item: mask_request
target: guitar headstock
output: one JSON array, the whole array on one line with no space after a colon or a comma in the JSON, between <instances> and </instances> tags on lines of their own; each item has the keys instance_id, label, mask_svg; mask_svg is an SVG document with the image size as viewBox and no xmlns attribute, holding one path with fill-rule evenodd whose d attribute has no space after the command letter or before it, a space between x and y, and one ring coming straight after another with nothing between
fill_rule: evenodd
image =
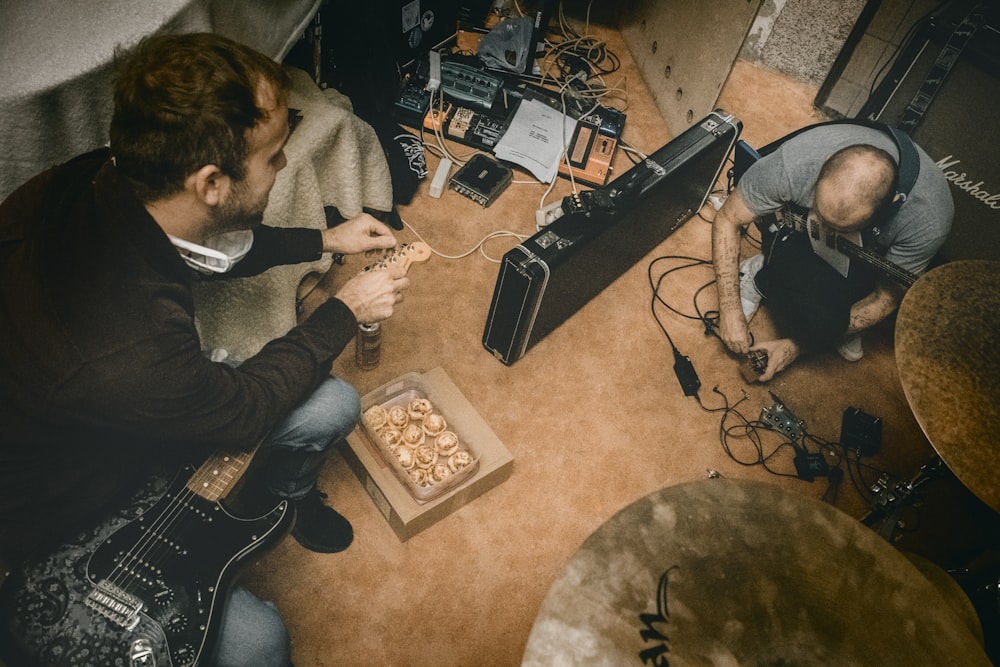
<instances>
[{"instance_id":1,"label":"guitar headstock","mask_svg":"<svg viewBox=\"0 0 1000 667\"><path fill-rule=\"evenodd\" d=\"M365 266L362 272L367 272L386 269L396 266L401 266L407 270L414 263L424 262L430 258L432 251L426 243L420 241L411 243L404 243L390 250L384 251L370 251L370 254L384 253L382 257L376 261Z\"/></svg>"}]
</instances>

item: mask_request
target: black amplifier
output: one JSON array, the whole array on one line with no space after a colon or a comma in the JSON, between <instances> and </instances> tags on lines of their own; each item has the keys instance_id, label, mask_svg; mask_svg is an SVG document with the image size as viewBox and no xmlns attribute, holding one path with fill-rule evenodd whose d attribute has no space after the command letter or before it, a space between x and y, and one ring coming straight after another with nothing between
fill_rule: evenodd
<instances>
[{"instance_id":1,"label":"black amplifier","mask_svg":"<svg viewBox=\"0 0 1000 667\"><path fill-rule=\"evenodd\" d=\"M670 235L701 208L715 184L742 129L742 123L732 115L716 110L603 188L583 192L563 200L564 215L527 240L506 253L501 264L483 336L484 346L499 360L509 366Z\"/></svg>"}]
</instances>

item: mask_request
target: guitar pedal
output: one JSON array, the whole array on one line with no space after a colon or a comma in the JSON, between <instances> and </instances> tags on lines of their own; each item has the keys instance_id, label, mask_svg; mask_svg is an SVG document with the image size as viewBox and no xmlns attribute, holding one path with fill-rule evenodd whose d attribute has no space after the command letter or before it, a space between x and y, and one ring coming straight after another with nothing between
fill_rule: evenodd
<instances>
[{"instance_id":1,"label":"guitar pedal","mask_svg":"<svg viewBox=\"0 0 1000 667\"><path fill-rule=\"evenodd\" d=\"M802 436L806 429L805 421L793 414L772 392L771 394L774 404L769 407L764 407L761 412L760 420L768 428L779 432L793 440Z\"/></svg>"},{"instance_id":2,"label":"guitar pedal","mask_svg":"<svg viewBox=\"0 0 1000 667\"><path fill-rule=\"evenodd\" d=\"M768 353L764 350L751 350L743 359L740 365L740 371L741 375L746 382L750 383L758 381L760 377L766 371L768 363Z\"/></svg>"}]
</instances>

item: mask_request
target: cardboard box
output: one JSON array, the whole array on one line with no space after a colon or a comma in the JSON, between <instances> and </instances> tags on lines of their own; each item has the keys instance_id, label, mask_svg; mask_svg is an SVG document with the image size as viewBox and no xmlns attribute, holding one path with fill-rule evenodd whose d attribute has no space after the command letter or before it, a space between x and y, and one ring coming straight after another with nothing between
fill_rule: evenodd
<instances>
[{"instance_id":1,"label":"cardboard box","mask_svg":"<svg viewBox=\"0 0 1000 667\"><path fill-rule=\"evenodd\" d=\"M440 496L420 504L400 481L376 448L381 445L372 442L360 426L348 436L342 452L347 462L401 541L405 541L507 479L513 469L513 456L442 369L438 367L424 373L406 373L362 397L362 410L383 403L402 392L415 387L429 399L462 436L478 460L478 470L474 476Z\"/></svg>"}]
</instances>

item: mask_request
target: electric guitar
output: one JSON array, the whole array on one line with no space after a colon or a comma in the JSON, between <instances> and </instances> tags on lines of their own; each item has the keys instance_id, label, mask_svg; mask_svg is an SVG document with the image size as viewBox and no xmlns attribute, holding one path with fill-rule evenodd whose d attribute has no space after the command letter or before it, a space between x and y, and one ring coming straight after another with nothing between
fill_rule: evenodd
<instances>
[{"instance_id":1,"label":"electric guitar","mask_svg":"<svg viewBox=\"0 0 1000 667\"><path fill-rule=\"evenodd\" d=\"M119 508L99 525L81 533L47 555L21 564L0 587L0 642L11 665L34 664L43 667L190 667L207 658L214 647L227 594L237 568L284 536L291 527L295 512L285 500L263 516L247 519L234 516L220 501L242 475L254 453L216 454L196 470L190 465L170 480L166 475L151 478L125 507Z\"/></svg>"},{"instance_id":2,"label":"electric guitar","mask_svg":"<svg viewBox=\"0 0 1000 667\"><path fill-rule=\"evenodd\" d=\"M844 234L828 230L808 215L808 210L788 203L778 214L777 224L782 227L807 233L814 252L846 277L851 260L856 259L875 268L877 272L907 288L917 280L917 276L889 261L874 251L863 247L860 232Z\"/></svg>"},{"instance_id":3,"label":"electric guitar","mask_svg":"<svg viewBox=\"0 0 1000 667\"><path fill-rule=\"evenodd\" d=\"M44 556L19 564L0 588L0 655L13 667L25 664L45 667L193 667L208 657L214 647L228 590L239 567L280 540L291 528L295 512L285 500L263 516L244 519L233 514L220 502L244 472L254 453L216 454L196 470L189 465L171 480L166 475L150 478L125 506L117 509L96 526L86 530ZM422 242L368 254L380 256L363 271L382 270L394 265L408 266L429 258L432 250Z\"/></svg>"}]
</instances>

